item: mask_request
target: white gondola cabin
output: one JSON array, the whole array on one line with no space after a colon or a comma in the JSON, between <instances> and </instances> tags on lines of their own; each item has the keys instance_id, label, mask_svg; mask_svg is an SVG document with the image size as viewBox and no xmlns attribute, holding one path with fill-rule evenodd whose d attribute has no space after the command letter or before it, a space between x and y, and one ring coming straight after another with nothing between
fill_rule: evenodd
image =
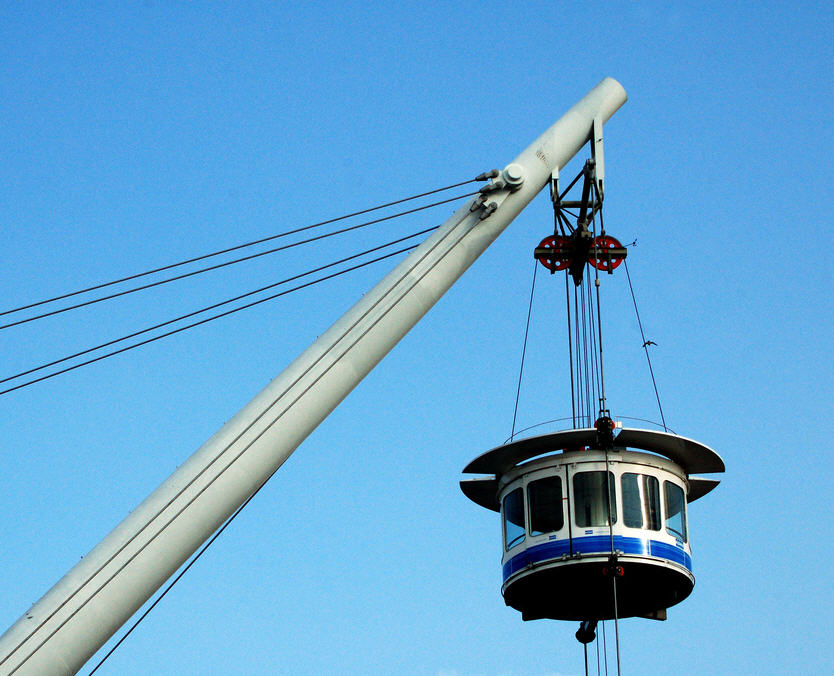
<instances>
[{"instance_id":1,"label":"white gondola cabin","mask_svg":"<svg viewBox=\"0 0 834 676\"><path fill-rule=\"evenodd\" d=\"M697 442L670 433L624 428L610 444L602 443L596 428L563 431L514 441L482 454L464 469L464 473L492 475L460 481L464 494L481 506L501 513L503 526L502 593L506 604L520 611L523 619L596 620L637 616L665 619L665 610L689 596L694 582L686 505L711 491L719 482L692 474L724 472L724 463L715 451Z\"/></svg>"}]
</instances>

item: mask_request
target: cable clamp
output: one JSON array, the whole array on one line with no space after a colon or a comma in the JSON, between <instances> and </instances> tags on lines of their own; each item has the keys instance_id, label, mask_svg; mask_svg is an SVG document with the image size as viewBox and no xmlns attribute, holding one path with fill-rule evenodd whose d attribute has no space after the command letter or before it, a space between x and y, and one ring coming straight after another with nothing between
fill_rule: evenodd
<instances>
[{"instance_id":1,"label":"cable clamp","mask_svg":"<svg viewBox=\"0 0 834 676\"><path fill-rule=\"evenodd\" d=\"M503 179L499 179L482 187L479 191L482 194L486 194L500 190L504 189L507 185Z\"/></svg>"},{"instance_id":2,"label":"cable clamp","mask_svg":"<svg viewBox=\"0 0 834 676\"><path fill-rule=\"evenodd\" d=\"M581 622L579 628L575 634L576 639L581 643L586 645L594 641L596 637L596 630L598 622L597 620L586 620Z\"/></svg>"},{"instance_id":3,"label":"cable clamp","mask_svg":"<svg viewBox=\"0 0 834 676\"><path fill-rule=\"evenodd\" d=\"M618 563L618 555L615 553L610 556L607 564L603 569L603 574L607 577L624 577L624 567Z\"/></svg>"},{"instance_id":4,"label":"cable clamp","mask_svg":"<svg viewBox=\"0 0 834 676\"><path fill-rule=\"evenodd\" d=\"M483 207L487 199L487 195L483 194L480 194L470 207L470 212L474 212Z\"/></svg>"},{"instance_id":5,"label":"cable clamp","mask_svg":"<svg viewBox=\"0 0 834 676\"><path fill-rule=\"evenodd\" d=\"M596 443L600 450L612 450L614 445L614 435L613 433L616 428L616 423L610 418L610 414L608 410L601 410L599 418L595 421L594 426L596 430Z\"/></svg>"},{"instance_id":6,"label":"cable clamp","mask_svg":"<svg viewBox=\"0 0 834 676\"><path fill-rule=\"evenodd\" d=\"M479 216L480 220L484 220L497 210L498 206L497 202L490 202L484 209L482 213Z\"/></svg>"},{"instance_id":7,"label":"cable clamp","mask_svg":"<svg viewBox=\"0 0 834 676\"><path fill-rule=\"evenodd\" d=\"M497 178L500 174L499 170L495 169L485 172L478 175L474 180L477 181L485 181L490 179Z\"/></svg>"}]
</instances>

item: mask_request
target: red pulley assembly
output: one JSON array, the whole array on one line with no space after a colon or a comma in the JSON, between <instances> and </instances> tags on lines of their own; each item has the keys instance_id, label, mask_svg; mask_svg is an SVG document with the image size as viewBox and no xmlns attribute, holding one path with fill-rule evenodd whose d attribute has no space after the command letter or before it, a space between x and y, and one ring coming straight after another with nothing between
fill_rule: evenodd
<instances>
[{"instance_id":1,"label":"red pulley assembly","mask_svg":"<svg viewBox=\"0 0 834 676\"><path fill-rule=\"evenodd\" d=\"M556 235L552 235L543 239L535 251L535 256L543 266L552 272L566 269L570 264L573 252L573 246L571 242L568 238Z\"/></svg>"},{"instance_id":2,"label":"red pulley assembly","mask_svg":"<svg viewBox=\"0 0 834 676\"><path fill-rule=\"evenodd\" d=\"M621 243L614 237L607 235L602 235L595 238L592 247L588 260L591 265L595 268L602 271L610 271L618 267L625 257L625 250Z\"/></svg>"}]
</instances>

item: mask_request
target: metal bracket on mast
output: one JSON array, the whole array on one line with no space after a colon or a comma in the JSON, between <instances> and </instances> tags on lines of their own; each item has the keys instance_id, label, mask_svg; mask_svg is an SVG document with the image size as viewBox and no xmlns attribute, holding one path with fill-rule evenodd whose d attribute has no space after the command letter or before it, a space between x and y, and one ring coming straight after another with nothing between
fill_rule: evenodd
<instances>
[{"instance_id":1,"label":"metal bracket on mast","mask_svg":"<svg viewBox=\"0 0 834 676\"><path fill-rule=\"evenodd\" d=\"M554 168L551 173L550 186L550 195L554 211L554 236L558 236L560 231L565 234L564 225L560 219L561 209L561 194L559 178L559 168Z\"/></svg>"},{"instance_id":2,"label":"metal bracket on mast","mask_svg":"<svg viewBox=\"0 0 834 676\"><path fill-rule=\"evenodd\" d=\"M488 175L494 180L481 188L478 197L470 207L470 213L480 209L483 211L479 214L480 220L484 220L497 210L509 194L520 189L524 181L525 173L523 167L515 163L511 163L502 172L493 171ZM498 193L492 201L487 201L492 193Z\"/></svg>"},{"instance_id":3,"label":"metal bracket on mast","mask_svg":"<svg viewBox=\"0 0 834 676\"><path fill-rule=\"evenodd\" d=\"M595 178L597 191L600 203L604 198L604 162L603 139L603 122L598 118L594 118L593 122L591 144L591 155L595 163Z\"/></svg>"},{"instance_id":4,"label":"metal bracket on mast","mask_svg":"<svg viewBox=\"0 0 834 676\"><path fill-rule=\"evenodd\" d=\"M553 273L558 270L568 270L576 286L580 285L583 279L586 262L596 268L611 273L626 256L626 250L616 239L605 234L604 227L597 237L596 227L590 228L596 214L602 210L603 202L604 164L602 121L594 119L590 136L591 158L587 159L582 170L565 189L561 190L558 169L551 171L550 190L554 211L554 234L544 239L534 251L534 256ZM583 178L581 199L577 200L564 200L564 196ZM578 209L578 215L571 214L568 209ZM575 218L576 225L571 225L571 218Z\"/></svg>"}]
</instances>

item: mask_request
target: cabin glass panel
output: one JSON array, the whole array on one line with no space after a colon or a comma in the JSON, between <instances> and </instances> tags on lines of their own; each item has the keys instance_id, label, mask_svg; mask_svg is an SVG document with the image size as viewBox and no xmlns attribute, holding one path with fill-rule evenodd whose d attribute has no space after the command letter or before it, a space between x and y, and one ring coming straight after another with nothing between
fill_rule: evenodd
<instances>
[{"instance_id":1,"label":"cabin glass panel","mask_svg":"<svg viewBox=\"0 0 834 676\"><path fill-rule=\"evenodd\" d=\"M505 495L503 502L503 519L504 525L505 547L508 550L523 540L525 536L524 503L523 494L523 489L520 487Z\"/></svg>"},{"instance_id":2,"label":"cabin glass panel","mask_svg":"<svg viewBox=\"0 0 834 676\"><path fill-rule=\"evenodd\" d=\"M624 473L621 478L623 522L626 527L654 530L661 530L661 520L659 483L656 477L633 473Z\"/></svg>"},{"instance_id":3,"label":"cabin glass panel","mask_svg":"<svg viewBox=\"0 0 834 676\"><path fill-rule=\"evenodd\" d=\"M573 481L575 519L577 526L584 527L609 526L608 514L610 509L611 523L617 523L615 483L613 473L603 471L589 471L574 474ZM608 491L606 496L606 483Z\"/></svg>"},{"instance_id":4,"label":"cabin glass panel","mask_svg":"<svg viewBox=\"0 0 834 676\"><path fill-rule=\"evenodd\" d=\"M528 501L530 516L530 534L534 536L561 530L564 525L564 513L562 494L562 482L559 476L551 476L531 481L528 485Z\"/></svg>"},{"instance_id":5,"label":"cabin glass panel","mask_svg":"<svg viewBox=\"0 0 834 676\"><path fill-rule=\"evenodd\" d=\"M666 514L666 531L683 542L687 542L687 528L684 490L681 487L668 481L664 481L664 491Z\"/></svg>"}]
</instances>

